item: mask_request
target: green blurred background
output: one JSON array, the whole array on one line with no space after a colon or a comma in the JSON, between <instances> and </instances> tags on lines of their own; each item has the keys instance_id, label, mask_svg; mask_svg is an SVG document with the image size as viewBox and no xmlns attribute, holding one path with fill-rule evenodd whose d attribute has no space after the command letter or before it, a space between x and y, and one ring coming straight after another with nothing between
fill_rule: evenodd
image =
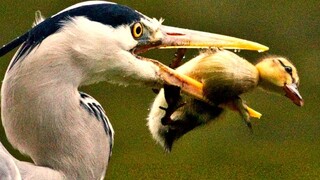
<instances>
[{"instance_id":1,"label":"green blurred background","mask_svg":"<svg viewBox=\"0 0 320 180\"><path fill-rule=\"evenodd\" d=\"M229 112L217 122L191 132L176 143L172 153L166 154L152 139L146 126L146 119L149 107L155 95L148 89L140 87L120 87L103 83L81 88L82 90L92 95L103 105L115 129L115 145L107 173L108 179L313 179L320 178L320 110L319 106L320 84L319 70L320 64L319 56L320 50L320 1L316 0L276 1L256 1L252 0L244 1L192 1L188 0L172 1L136 1L123 0L115 2L127 5L151 17L165 18L164 24L181 27L218 33L242 38L259 42L270 47L270 51L263 53L241 51L240 55L254 62L254 60L266 54L276 54L285 56L291 59L298 68L301 80L300 91L305 100L305 107L299 108L284 97L276 96L257 90L244 96L247 101L253 108L264 114L260 120L253 120L254 133L250 134L244 124L236 113ZM8 42L29 29L34 19L34 12L41 9L43 16L49 16L79 1L71 0L26 0L22 1L0 0L0 45ZM174 51L164 50L156 50L144 56L156 58L168 64L173 57ZM0 79L4 74L13 52L1 58L0 65ZM3 130L0 130L1 140L11 152L18 156L17 152L7 143ZM189 51L187 58L191 58L195 55L196 51ZM19 159L27 159L20 155Z\"/></svg>"}]
</instances>

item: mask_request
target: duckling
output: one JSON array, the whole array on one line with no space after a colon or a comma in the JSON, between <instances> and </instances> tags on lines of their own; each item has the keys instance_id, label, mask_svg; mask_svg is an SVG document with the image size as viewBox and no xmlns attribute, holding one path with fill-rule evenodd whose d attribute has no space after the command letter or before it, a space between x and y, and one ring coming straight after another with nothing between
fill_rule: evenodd
<instances>
[{"instance_id":1,"label":"duckling","mask_svg":"<svg viewBox=\"0 0 320 180\"><path fill-rule=\"evenodd\" d=\"M270 56L260 59L255 66L231 51L215 49L201 53L196 57L177 68L176 71L186 75L197 80L203 84L203 94L207 101L196 99L185 95L181 95L179 89L175 87L166 87L160 90L151 107L147 124L154 139L167 151L171 151L173 143L182 136L198 126L206 124L218 118L226 109L230 109L239 112L242 117L249 127L251 128L250 117L255 117L259 118L262 115L249 107L239 96L244 93L249 92L255 88L260 87L269 92L273 92L277 94L283 94L299 106L303 106L303 100L298 90L299 80L297 71L293 64L287 59L280 56Z\"/></svg>"}]
</instances>

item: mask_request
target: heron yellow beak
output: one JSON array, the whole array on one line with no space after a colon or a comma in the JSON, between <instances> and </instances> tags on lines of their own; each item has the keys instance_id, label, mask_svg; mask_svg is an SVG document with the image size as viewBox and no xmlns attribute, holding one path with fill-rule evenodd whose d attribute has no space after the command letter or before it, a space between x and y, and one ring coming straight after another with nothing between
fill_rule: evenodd
<instances>
[{"instance_id":1,"label":"heron yellow beak","mask_svg":"<svg viewBox=\"0 0 320 180\"><path fill-rule=\"evenodd\" d=\"M159 68L158 72L159 78L160 79L166 84L175 86L180 87L182 91L200 100L209 102L208 101L204 96L203 93L203 84L200 82L190 77L183 74L177 72L173 69L167 66L156 60L139 56L136 57L141 60L150 62L154 64Z\"/></svg>"},{"instance_id":2,"label":"heron yellow beak","mask_svg":"<svg viewBox=\"0 0 320 180\"><path fill-rule=\"evenodd\" d=\"M149 37L138 40L138 44L133 50L132 48L132 53L139 54L147 51L151 49L176 49L180 48L197 49L202 49L217 48L224 49L247 50L251 50L255 51L262 52L269 50L268 47L261 44L255 42L233 37L229 36L211 33L199 31L180 28L168 26L161 25L158 31L156 31L149 36Z\"/></svg>"},{"instance_id":3,"label":"heron yellow beak","mask_svg":"<svg viewBox=\"0 0 320 180\"><path fill-rule=\"evenodd\" d=\"M163 35L161 42L161 44L157 47L161 49L180 48L217 48L226 49L249 50L253 50L261 52L266 51L269 49L268 47L258 43L238 38L217 34L198 31L192 30L173 27L163 25L160 29Z\"/></svg>"},{"instance_id":4,"label":"heron yellow beak","mask_svg":"<svg viewBox=\"0 0 320 180\"><path fill-rule=\"evenodd\" d=\"M147 39L138 40L138 44L135 48L131 50L133 54L138 54L147 51L151 49L168 49L191 48L196 49L215 48L226 49L249 50L253 50L261 52L266 51L269 49L268 47L258 43L238 38L222 35L204 32L173 27L161 25L159 30L150 35ZM198 99L209 102L205 98L203 94L203 84L196 80L185 75L178 73L174 70L156 60L151 59L137 56L139 59L151 62L159 67L159 73L160 79L162 79L164 83L180 87L182 91L193 96Z\"/></svg>"}]
</instances>

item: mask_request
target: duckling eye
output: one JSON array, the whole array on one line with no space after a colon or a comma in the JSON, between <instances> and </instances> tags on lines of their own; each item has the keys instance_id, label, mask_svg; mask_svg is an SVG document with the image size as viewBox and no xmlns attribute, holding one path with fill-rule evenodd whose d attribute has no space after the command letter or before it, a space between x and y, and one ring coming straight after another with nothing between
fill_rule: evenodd
<instances>
[{"instance_id":1,"label":"duckling eye","mask_svg":"<svg viewBox=\"0 0 320 180\"><path fill-rule=\"evenodd\" d=\"M135 23L133 26L132 25L131 32L134 38L140 38L142 36L143 32L143 28L142 24L138 22L139 23Z\"/></svg>"},{"instance_id":2,"label":"duckling eye","mask_svg":"<svg viewBox=\"0 0 320 180\"><path fill-rule=\"evenodd\" d=\"M292 68L288 66L285 66L285 71L291 75L292 73Z\"/></svg>"},{"instance_id":3,"label":"duckling eye","mask_svg":"<svg viewBox=\"0 0 320 180\"><path fill-rule=\"evenodd\" d=\"M292 75L292 68L290 66L286 66L281 60L278 60L280 64L284 67L285 71L291 75Z\"/></svg>"}]
</instances>

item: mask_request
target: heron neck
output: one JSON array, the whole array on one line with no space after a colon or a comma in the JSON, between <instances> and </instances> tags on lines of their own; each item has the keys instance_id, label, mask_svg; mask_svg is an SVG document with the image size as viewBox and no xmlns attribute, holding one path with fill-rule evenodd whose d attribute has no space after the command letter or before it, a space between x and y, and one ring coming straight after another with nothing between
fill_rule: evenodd
<instances>
[{"instance_id":1,"label":"heron neck","mask_svg":"<svg viewBox=\"0 0 320 180\"><path fill-rule=\"evenodd\" d=\"M25 59L8 71L3 82L2 89L2 119L8 139L13 146L23 153L29 155L37 165L51 167L65 173L67 177L76 177L88 179L99 179L104 172L107 165L109 154L109 139L107 138L102 124L94 118L80 106L80 96L77 90L83 76L72 64L63 63L63 59L52 60L49 54L46 60L37 58L29 55L30 59Z\"/></svg>"}]
</instances>

